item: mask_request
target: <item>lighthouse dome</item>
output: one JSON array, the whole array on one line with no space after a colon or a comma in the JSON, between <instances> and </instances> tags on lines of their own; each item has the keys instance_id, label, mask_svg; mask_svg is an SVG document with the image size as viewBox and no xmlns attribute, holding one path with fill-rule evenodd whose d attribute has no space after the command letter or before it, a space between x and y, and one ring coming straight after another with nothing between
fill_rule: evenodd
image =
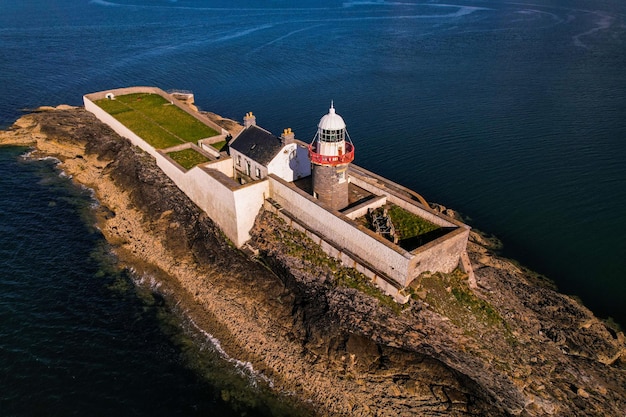
<instances>
[{"instance_id":1,"label":"lighthouse dome","mask_svg":"<svg viewBox=\"0 0 626 417\"><path fill-rule=\"evenodd\" d=\"M343 119L340 115L336 114L335 109L332 103L328 113L321 118L317 128L328 131L334 131L346 129L346 125Z\"/></svg>"}]
</instances>

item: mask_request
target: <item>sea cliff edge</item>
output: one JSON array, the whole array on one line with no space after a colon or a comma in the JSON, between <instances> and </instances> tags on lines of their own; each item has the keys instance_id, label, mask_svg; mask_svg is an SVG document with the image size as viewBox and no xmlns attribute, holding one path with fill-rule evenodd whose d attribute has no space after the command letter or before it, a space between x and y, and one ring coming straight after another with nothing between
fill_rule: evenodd
<instances>
[{"instance_id":1,"label":"sea cliff edge","mask_svg":"<svg viewBox=\"0 0 626 417\"><path fill-rule=\"evenodd\" d=\"M99 217L99 227L123 263L140 271L157 271L173 302L181 303L198 326L217 337L228 354L249 362L272 381L276 391L293 392L297 398L312 405L319 415L391 416L408 415L442 415L457 416L624 415L626 408L626 343L623 333L612 329L572 298L558 293L540 276L496 255L494 243L478 232L472 231L468 250L479 288L469 291L462 274L424 276L418 281L408 305L399 308L359 289L347 279L337 281L337 275L346 273L318 252L314 242L290 228L269 211L260 212L249 241L256 255L249 255L233 247L214 224L163 174L150 158L83 109L63 106L45 108L21 118L8 130L0 133L0 145L34 146L37 155L55 156L74 181L92 188L107 214Z\"/></svg>"}]
</instances>

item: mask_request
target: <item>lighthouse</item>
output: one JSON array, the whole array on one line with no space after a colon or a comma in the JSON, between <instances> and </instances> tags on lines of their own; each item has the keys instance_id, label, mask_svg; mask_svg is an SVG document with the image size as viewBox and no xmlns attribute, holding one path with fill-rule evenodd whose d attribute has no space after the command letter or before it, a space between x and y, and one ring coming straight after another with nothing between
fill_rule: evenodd
<instances>
[{"instance_id":1,"label":"lighthouse","mask_svg":"<svg viewBox=\"0 0 626 417\"><path fill-rule=\"evenodd\" d=\"M332 209L340 210L348 206L349 202L347 168L354 158L354 147L347 132L345 123L342 117L336 113L332 101L329 112L320 119L317 132L312 142L309 146L309 153L312 165L312 180L313 196Z\"/></svg>"}]
</instances>

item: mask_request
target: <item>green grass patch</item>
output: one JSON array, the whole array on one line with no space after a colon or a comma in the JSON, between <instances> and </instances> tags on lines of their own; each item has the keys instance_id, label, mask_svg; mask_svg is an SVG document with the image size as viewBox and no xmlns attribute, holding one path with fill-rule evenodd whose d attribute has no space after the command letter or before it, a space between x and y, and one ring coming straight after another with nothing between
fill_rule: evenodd
<instances>
[{"instance_id":1,"label":"green grass patch","mask_svg":"<svg viewBox=\"0 0 626 417\"><path fill-rule=\"evenodd\" d=\"M180 151L171 152L167 155L184 168L188 170L198 165L209 161L209 158L192 148L188 148Z\"/></svg>"},{"instance_id":2,"label":"green grass patch","mask_svg":"<svg viewBox=\"0 0 626 417\"><path fill-rule=\"evenodd\" d=\"M408 304L403 305L396 302L394 298L384 293L366 276L355 269L342 266L341 262L327 255L318 244L313 241L304 233L294 229L288 228L289 229L274 230L275 235L290 256L296 257L303 260L303 268L308 270L312 273L317 274L321 273L325 270L331 272L333 279L333 284L337 286L357 289L361 292L378 300L380 304L388 307L398 315ZM279 219L282 224L285 224L283 220Z\"/></svg>"},{"instance_id":3,"label":"green grass patch","mask_svg":"<svg viewBox=\"0 0 626 417\"><path fill-rule=\"evenodd\" d=\"M421 275L417 281L420 285L412 289L412 297L426 302L436 312L450 319L452 323L463 329L469 334L473 334L483 328L501 327L507 340L513 343L514 339L509 327L498 312L491 304L475 295L468 286L467 275L457 269L450 274L438 273L431 274L427 273Z\"/></svg>"},{"instance_id":4,"label":"green grass patch","mask_svg":"<svg viewBox=\"0 0 626 417\"><path fill-rule=\"evenodd\" d=\"M350 288L353 288L367 295L377 299L381 304L386 306L397 314L399 314L404 308L408 306L408 303L403 305L396 302L394 298L382 292L379 288L375 286L369 278L355 269L342 267L337 272L335 275L337 281L337 285Z\"/></svg>"},{"instance_id":5,"label":"green grass patch","mask_svg":"<svg viewBox=\"0 0 626 417\"><path fill-rule=\"evenodd\" d=\"M157 149L161 149L189 142L196 142L201 139L218 135L218 132L206 125L157 94L143 93L136 93L120 96L116 96L114 100L106 99L96 100L95 103L151 145Z\"/></svg>"},{"instance_id":6,"label":"green grass patch","mask_svg":"<svg viewBox=\"0 0 626 417\"><path fill-rule=\"evenodd\" d=\"M220 152L224 150L225 150L227 142L225 141L221 141L211 144L212 148L213 147L218 151Z\"/></svg>"},{"instance_id":7,"label":"green grass patch","mask_svg":"<svg viewBox=\"0 0 626 417\"><path fill-rule=\"evenodd\" d=\"M399 237L402 240L410 239L440 229L440 227L396 205L390 205L388 208L388 213Z\"/></svg>"}]
</instances>

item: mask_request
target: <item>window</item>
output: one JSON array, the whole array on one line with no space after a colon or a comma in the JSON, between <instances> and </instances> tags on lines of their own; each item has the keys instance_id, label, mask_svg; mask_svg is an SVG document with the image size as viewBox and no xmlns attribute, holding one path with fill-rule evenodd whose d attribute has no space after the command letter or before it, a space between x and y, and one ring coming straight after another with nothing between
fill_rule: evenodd
<instances>
[{"instance_id":1,"label":"window","mask_svg":"<svg viewBox=\"0 0 626 417\"><path fill-rule=\"evenodd\" d=\"M249 161L246 161L246 173L249 177L251 174L251 166Z\"/></svg>"},{"instance_id":2,"label":"window","mask_svg":"<svg viewBox=\"0 0 626 417\"><path fill-rule=\"evenodd\" d=\"M261 176L261 172L259 168L257 167L256 166L255 173L257 178L260 178Z\"/></svg>"},{"instance_id":3,"label":"window","mask_svg":"<svg viewBox=\"0 0 626 417\"><path fill-rule=\"evenodd\" d=\"M237 165L240 166L241 166L241 155L238 155L237 158Z\"/></svg>"},{"instance_id":4,"label":"window","mask_svg":"<svg viewBox=\"0 0 626 417\"><path fill-rule=\"evenodd\" d=\"M346 174L345 170L344 170L337 172L338 183L344 183L346 179L345 172Z\"/></svg>"},{"instance_id":5,"label":"window","mask_svg":"<svg viewBox=\"0 0 626 417\"><path fill-rule=\"evenodd\" d=\"M344 131L343 129L337 130L328 130L322 129L320 134L320 138L322 141L329 142L339 142L344 140Z\"/></svg>"}]
</instances>

